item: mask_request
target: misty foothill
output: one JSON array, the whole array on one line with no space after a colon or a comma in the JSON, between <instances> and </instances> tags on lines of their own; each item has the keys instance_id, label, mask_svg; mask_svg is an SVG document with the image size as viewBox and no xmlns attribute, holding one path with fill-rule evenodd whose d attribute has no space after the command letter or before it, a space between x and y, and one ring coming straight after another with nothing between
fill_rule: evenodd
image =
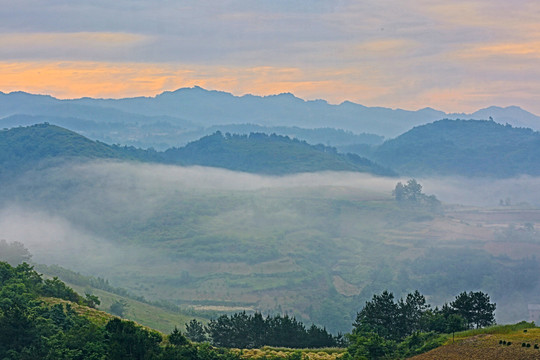
<instances>
[{"instance_id":1,"label":"misty foothill","mask_svg":"<svg viewBox=\"0 0 540 360\"><path fill-rule=\"evenodd\" d=\"M236 359L241 355L194 344L205 341L228 348L347 346L346 358L409 357L436 347L453 337L440 335L529 319L528 304L540 304L540 231L540 137L535 116L516 107L487 109L471 114L447 114L429 108L416 112L366 107L348 102L335 106L322 101L304 101L290 94L263 97L234 95L194 87L145 98L59 100L49 96L20 93L0 94L0 213L0 295L19 302L0 302L0 328L19 321L31 324L14 351L37 351L46 359L70 350L73 358L121 357L132 350L124 345L134 340L141 355L149 358ZM74 304L137 321L162 333L101 314L87 320ZM77 355L76 337L84 332L92 343ZM183 315L181 323L159 322L163 314ZM0 354L8 353L7 340L0 335ZM46 320L34 323L33 313ZM298 353L290 353L288 359L297 360Z\"/></svg>"}]
</instances>

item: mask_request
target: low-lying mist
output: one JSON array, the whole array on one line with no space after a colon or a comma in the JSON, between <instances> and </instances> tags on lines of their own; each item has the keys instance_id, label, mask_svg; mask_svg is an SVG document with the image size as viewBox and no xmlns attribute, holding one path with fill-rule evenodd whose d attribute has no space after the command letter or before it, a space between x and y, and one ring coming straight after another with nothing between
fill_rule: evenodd
<instances>
[{"instance_id":1,"label":"low-lying mist","mask_svg":"<svg viewBox=\"0 0 540 360\"><path fill-rule=\"evenodd\" d=\"M431 275L423 271L423 257L434 248L470 248L482 255L487 265L496 263L477 240L493 241L497 230L482 226L477 218L474 226L422 210L397 206L391 194L398 180L405 183L407 178L386 178L351 172L306 173L286 176L264 176L203 167L184 167L109 161L98 161L54 166L29 172L0 188L0 239L21 242L29 249L36 263L57 264L87 274L109 278L112 283L149 298L188 302L204 300L240 304L271 312L286 311L336 330L347 331L351 320L337 313L340 307L351 314L376 292L389 288L398 291L423 289L441 301L451 300L441 287L433 285ZM540 178L522 177L514 179L418 178L424 193L435 196L445 204L498 208L500 203L530 208L540 204ZM475 256L459 264L465 269L461 287L466 291L486 287L498 290L502 285L486 272L485 279L468 283L466 268ZM523 311L517 311L505 319L521 318ZM522 302L528 301L528 293L520 298ZM448 271L439 278L444 284ZM518 265L508 262L511 269Z\"/></svg>"}]
</instances>

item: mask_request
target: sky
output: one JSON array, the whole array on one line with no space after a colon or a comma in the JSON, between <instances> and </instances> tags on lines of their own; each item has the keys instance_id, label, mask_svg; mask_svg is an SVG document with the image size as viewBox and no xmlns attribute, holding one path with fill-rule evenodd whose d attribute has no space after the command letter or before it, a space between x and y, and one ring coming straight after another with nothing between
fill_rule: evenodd
<instances>
[{"instance_id":1,"label":"sky","mask_svg":"<svg viewBox=\"0 0 540 360\"><path fill-rule=\"evenodd\" d=\"M335 105L347 100L369 106L380 106L413 110L430 107L449 112L470 112L493 105L502 106L516 105L540 115L540 2L525 0L508 1L496 0L388 0L366 1L332 0L94 0L0 0L0 92L23 91L52 95L60 98L153 96L161 92L198 85L207 89L227 91L237 95L247 94L266 95L290 92L304 99L324 99Z\"/></svg>"}]
</instances>

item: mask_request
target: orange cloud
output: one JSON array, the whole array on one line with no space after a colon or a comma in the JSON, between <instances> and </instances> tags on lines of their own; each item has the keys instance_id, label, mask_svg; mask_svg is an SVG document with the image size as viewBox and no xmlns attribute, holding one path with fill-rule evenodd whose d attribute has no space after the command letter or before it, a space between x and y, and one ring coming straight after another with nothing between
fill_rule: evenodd
<instances>
[{"instance_id":1,"label":"orange cloud","mask_svg":"<svg viewBox=\"0 0 540 360\"><path fill-rule=\"evenodd\" d=\"M35 93L46 93L62 98L71 98L88 96L95 97L124 97L145 95L150 96L176 85L194 85L186 76L191 72L187 70L177 70L146 64L123 64L87 62L20 62L16 63L0 62L0 72L2 79L2 91L9 91L22 90Z\"/></svg>"},{"instance_id":2,"label":"orange cloud","mask_svg":"<svg viewBox=\"0 0 540 360\"><path fill-rule=\"evenodd\" d=\"M197 85L210 89L229 91L238 95L249 93L259 95L269 95L287 92L291 92L300 97L308 99L324 98L332 102L338 103L347 99L354 100L362 97L369 100L388 90L366 82L355 82L350 72L358 71L353 69L303 71L297 68L255 67L250 68L177 66L165 64L79 62L0 62L0 71L2 82L0 90L6 92L23 90L28 92L50 94L59 98L94 97L108 97L115 98L135 96L153 96L164 91Z\"/></svg>"},{"instance_id":3,"label":"orange cloud","mask_svg":"<svg viewBox=\"0 0 540 360\"><path fill-rule=\"evenodd\" d=\"M482 56L505 55L506 56L510 55L515 56L533 56L537 57L540 56L540 42L530 42L528 43L503 43L487 45L481 45L474 48L466 52L465 54L472 57L477 56L481 57Z\"/></svg>"},{"instance_id":4,"label":"orange cloud","mask_svg":"<svg viewBox=\"0 0 540 360\"><path fill-rule=\"evenodd\" d=\"M9 46L13 47L22 45L26 46L48 48L55 46L63 47L76 45L88 47L89 46L96 47L109 46L107 47L118 46L125 46L145 41L148 37L146 36L128 33L100 32L74 32L72 33L4 33L0 39L0 46L4 47Z\"/></svg>"},{"instance_id":5,"label":"orange cloud","mask_svg":"<svg viewBox=\"0 0 540 360\"><path fill-rule=\"evenodd\" d=\"M407 73L408 64L396 68L394 72L386 72L374 66L366 65L362 67L333 69L260 66L251 68L142 63L76 62L0 62L0 91L8 92L20 90L40 94L49 94L59 98L97 97L108 98L117 98L139 96L154 96L162 92L198 85L205 88L231 92L236 95L250 94L259 95L271 95L286 92L291 92L302 99L324 99L336 104L348 100L368 106L383 106L413 110L429 106L449 112L468 112L492 105L520 105L531 111L539 111L535 108L538 85L535 81L528 82L522 81L517 87L504 80L483 81L478 78L462 78L450 86L443 80L429 83L437 74L421 76L415 73ZM396 72L401 74L398 78Z\"/></svg>"}]
</instances>

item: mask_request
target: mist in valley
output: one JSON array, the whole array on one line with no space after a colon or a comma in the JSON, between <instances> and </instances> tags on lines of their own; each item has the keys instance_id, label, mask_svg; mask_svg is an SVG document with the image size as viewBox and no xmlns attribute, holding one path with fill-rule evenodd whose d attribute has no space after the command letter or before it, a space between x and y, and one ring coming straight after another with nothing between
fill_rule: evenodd
<instances>
[{"instance_id":1,"label":"mist in valley","mask_svg":"<svg viewBox=\"0 0 540 360\"><path fill-rule=\"evenodd\" d=\"M0 239L22 242L31 252L35 263L56 264L91 275L107 278L114 285L151 299L194 305L205 303L255 309L270 313L286 312L326 326L333 331L348 331L354 315L374 293L389 289L399 296L419 287L435 305L450 301L460 291L487 290L503 311L502 322L526 319L526 303L535 301L540 294L536 277L528 274L539 266L530 256L540 249L540 241L534 235L528 243L513 244L516 248L527 247L528 251L503 253L501 235L510 224L518 229L525 223L539 224L537 213L521 221L519 216L490 218L489 214L469 219L465 209L484 207L494 210L534 209L540 202L540 179L531 177L501 180L456 178L435 178L417 179L426 194L433 194L446 205L441 213L398 205L391 195L398 180L406 184L407 179L376 177L359 173L335 172L309 173L285 176L262 176L213 168L169 166L110 161L65 164L28 172L15 182L5 183L1 190ZM523 277L515 292L505 294L501 289ZM446 256L453 265L443 263ZM433 270L435 260L440 268Z\"/></svg>"}]
</instances>

